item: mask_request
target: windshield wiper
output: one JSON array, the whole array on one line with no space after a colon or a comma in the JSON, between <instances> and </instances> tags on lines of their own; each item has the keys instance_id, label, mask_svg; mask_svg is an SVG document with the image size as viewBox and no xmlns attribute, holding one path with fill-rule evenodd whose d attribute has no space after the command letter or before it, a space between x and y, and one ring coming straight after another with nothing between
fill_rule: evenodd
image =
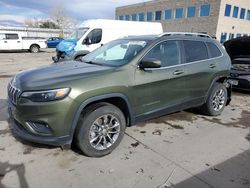
<instances>
[{"instance_id":1,"label":"windshield wiper","mask_svg":"<svg viewBox=\"0 0 250 188\"><path fill-rule=\"evenodd\" d=\"M91 61L86 61L82 60L82 62L89 64L93 64L103 66L103 64Z\"/></svg>"}]
</instances>

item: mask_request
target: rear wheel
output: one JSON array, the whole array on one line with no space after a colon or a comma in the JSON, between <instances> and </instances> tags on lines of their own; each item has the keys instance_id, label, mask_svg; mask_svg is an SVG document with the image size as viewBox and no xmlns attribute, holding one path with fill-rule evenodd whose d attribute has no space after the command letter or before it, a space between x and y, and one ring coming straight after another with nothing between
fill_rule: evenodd
<instances>
[{"instance_id":1,"label":"rear wheel","mask_svg":"<svg viewBox=\"0 0 250 188\"><path fill-rule=\"evenodd\" d=\"M227 100L227 90L225 86L221 83L215 83L210 92L206 102L202 107L202 111L207 115L214 116L220 115L224 108L226 104Z\"/></svg>"},{"instance_id":2,"label":"rear wheel","mask_svg":"<svg viewBox=\"0 0 250 188\"><path fill-rule=\"evenodd\" d=\"M32 45L30 48L30 52L33 53L38 53L40 51L40 47L37 45Z\"/></svg>"},{"instance_id":3,"label":"rear wheel","mask_svg":"<svg viewBox=\"0 0 250 188\"><path fill-rule=\"evenodd\" d=\"M115 106L108 103L99 103L94 105L87 108L86 111L80 119L78 125L76 132L76 138L77 144L79 148L85 155L93 157L100 157L108 154L112 152L119 144L123 138L126 126L126 123L124 115L120 109Z\"/></svg>"}]
</instances>

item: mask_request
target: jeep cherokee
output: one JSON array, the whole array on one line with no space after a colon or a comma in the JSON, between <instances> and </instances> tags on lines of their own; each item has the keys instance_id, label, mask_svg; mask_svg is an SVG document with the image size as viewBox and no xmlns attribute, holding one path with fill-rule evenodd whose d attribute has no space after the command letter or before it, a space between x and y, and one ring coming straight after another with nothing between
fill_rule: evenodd
<instances>
[{"instance_id":1,"label":"jeep cherokee","mask_svg":"<svg viewBox=\"0 0 250 188\"><path fill-rule=\"evenodd\" d=\"M230 70L231 64L229 56L216 40L209 38L175 35L162 36L146 36L128 37L110 42L82 58L80 62L73 61L60 63L29 70L17 74L8 85L9 107L9 113L12 120L13 132L23 139L39 143L61 146L70 145L74 139L82 152L88 156L100 157L110 153L120 142L124 136L125 128L144 120L195 107L199 107L204 114L215 116L220 114L225 106L229 103L231 94L231 87L227 80Z\"/></svg>"}]
</instances>

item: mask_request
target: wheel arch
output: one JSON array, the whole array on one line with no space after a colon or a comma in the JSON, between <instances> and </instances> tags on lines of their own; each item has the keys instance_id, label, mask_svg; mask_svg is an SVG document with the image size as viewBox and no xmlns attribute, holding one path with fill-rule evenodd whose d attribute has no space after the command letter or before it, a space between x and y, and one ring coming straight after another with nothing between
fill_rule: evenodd
<instances>
[{"instance_id":1,"label":"wheel arch","mask_svg":"<svg viewBox=\"0 0 250 188\"><path fill-rule=\"evenodd\" d=\"M97 96L92 97L82 102L77 110L76 114L74 116L73 123L70 131L70 135L72 139L73 139L77 125L79 119L81 115L84 110L85 109L91 105L102 102L106 102L112 104L117 107L124 113L126 120L127 127L133 124L134 120L133 115L132 108L130 104L127 96L121 93L114 93L112 94L108 94Z\"/></svg>"},{"instance_id":2,"label":"wheel arch","mask_svg":"<svg viewBox=\"0 0 250 188\"><path fill-rule=\"evenodd\" d=\"M229 105L231 101L232 89L231 83L230 85L227 81L228 79L228 77L226 76L219 76L215 77L210 85L209 89L208 90L206 95L205 100L206 101L212 88L216 82L219 83L225 84L227 91L228 97L226 105Z\"/></svg>"}]
</instances>

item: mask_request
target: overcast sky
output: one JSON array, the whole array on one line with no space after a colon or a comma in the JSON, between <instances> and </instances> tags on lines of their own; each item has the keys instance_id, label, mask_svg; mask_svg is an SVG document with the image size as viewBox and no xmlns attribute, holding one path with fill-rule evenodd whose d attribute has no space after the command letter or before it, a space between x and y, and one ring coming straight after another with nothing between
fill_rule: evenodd
<instances>
[{"instance_id":1,"label":"overcast sky","mask_svg":"<svg viewBox=\"0 0 250 188\"><path fill-rule=\"evenodd\" d=\"M148 0L0 0L0 25L10 24L13 25L22 25L25 19L30 18L44 19L48 17L49 12L59 3L63 3L68 15L80 21L87 19L102 18L115 19L115 7L132 4L140 2L144 2Z\"/></svg>"}]
</instances>

